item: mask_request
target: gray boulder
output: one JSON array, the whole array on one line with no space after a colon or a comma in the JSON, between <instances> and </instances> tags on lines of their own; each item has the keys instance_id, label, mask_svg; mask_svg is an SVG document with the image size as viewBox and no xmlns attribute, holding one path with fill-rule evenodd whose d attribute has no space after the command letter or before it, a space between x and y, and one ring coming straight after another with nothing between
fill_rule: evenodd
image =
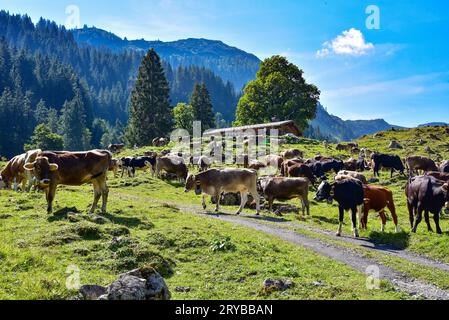
<instances>
[{"instance_id":1,"label":"gray boulder","mask_svg":"<svg viewBox=\"0 0 449 320\"><path fill-rule=\"evenodd\" d=\"M163 278L151 267L143 267L120 275L119 278L107 287L95 286L83 286L80 290L80 295L86 300L92 300L96 299L101 300L170 300L171 296L170 292Z\"/></svg>"}]
</instances>

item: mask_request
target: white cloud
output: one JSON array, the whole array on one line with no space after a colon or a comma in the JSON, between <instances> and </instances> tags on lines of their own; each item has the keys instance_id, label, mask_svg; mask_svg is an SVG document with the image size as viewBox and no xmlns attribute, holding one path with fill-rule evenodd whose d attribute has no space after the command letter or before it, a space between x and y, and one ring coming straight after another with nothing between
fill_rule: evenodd
<instances>
[{"instance_id":1,"label":"white cloud","mask_svg":"<svg viewBox=\"0 0 449 320\"><path fill-rule=\"evenodd\" d=\"M344 31L341 35L337 36L334 40L325 42L321 50L317 51L316 55L319 57L325 57L333 54L338 55L344 55L359 56L367 54L370 51L374 49L374 45L371 43L367 43L361 31L354 28Z\"/></svg>"}]
</instances>

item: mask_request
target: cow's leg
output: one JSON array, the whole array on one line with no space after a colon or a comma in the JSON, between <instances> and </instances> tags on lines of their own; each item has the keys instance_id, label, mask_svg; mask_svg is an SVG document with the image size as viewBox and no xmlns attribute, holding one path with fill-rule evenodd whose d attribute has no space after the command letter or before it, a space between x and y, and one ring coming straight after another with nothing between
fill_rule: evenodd
<instances>
[{"instance_id":1,"label":"cow's leg","mask_svg":"<svg viewBox=\"0 0 449 320\"><path fill-rule=\"evenodd\" d=\"M379 213L381 220L382 224L381 227L381 231L382 233L385 232L386 225L387 219L385 213L384 209L383 211L382 209Z\"/></svg>"},{"instance_id":2,"label":"cow's leg","mask_svg":"<svg viewBox=\"0 0 449 320\"><path fill-rule=\"evenodd\" d=\"M303 199L303 202L306 208L307 212L307 216L311 217L310 216L310 203L307 196Z\"/></svg>"},{"instance_id":3,"label":"cow's leg","mask_svg":"<svg viewBox=\"0 0 449 320\"><path fill-rule=\"evenodd\" d=\"M54 211L53 210L52 206L56 191L56 185L52 185L52 184L48 187L50 188L45 189L47 201L47 213L50 214Z\"/></svg>"},{"instance_id":4,"label":"cow's leg","mask_svg":"<svg viewBox=\"0 0 449 320\"><path fill-rule=\"evenodd\" d=\"M94 180L93 182L94 194L94 200L91 208L89 213L92 214L94 214L99 200L102 195L101 187L99 182L98 180Z\"/></svg>"},{"instance_id":5,"label":"cow's leg","mask_svg":"<svg viewBox=\"0 0 449 320\"><path fill-rule=\"evenodd\" d=\"M442 234L442 231L440 227L439 221L440 217L440 213L436 213L438 214L434 214L434 220L436 227L437 232L438 234Z\"/></svg>"},{"instance_id":6,"label":"cow's leg","mask_svg":"<svg viewBox=\"0 0 449 320\"><path fill-rule=\"evenodd\" d=\"M393 169L392 167L391 172L390 178L393 178L394 171L394 167Z\"/></svg>"},{"instance_id":7,"label":"cow's leg","mask_svg":"<svg viewBox=\"0 0 449 320\"><path fill-rule=\"evenodd\" d=\"M419 225L422 220L422 214L423 210L421 206L419 204L418 207L416 211L416 218L412 231L414 233L416 233L418 225Z\"/></svg>"},{"instance_id":8,"label":"cow's leg","mask_svg":"<svg viewBox=\"0 0 449 320\"><path fill-rule=\"evenodd\" d=\"M221 190L217 190L216 194L215 194L217 201L216 206L216 210L215 210L216 212L220 212L220 206L221 192L222 194Z\"/></svg>"},{"instance_id":9,"label":"cow's leg","mask_svg":"<svg viewBox=\"0 0 449 320\"><path fill-rule=\"evenodd\" d=\"M109 192L109 189L107 185L106 176L102 179L101 180L101 185L100 183L102 195L102 213L105 214L106 214L107 210L107 204Z\"/></svg>"},{"instance_id":10,"label":"cow's leg","mask_svg":"<svg viewBox=\"0 0 449 320\"><path fill-rule=\"evenodd\" d=\"M354 236L358 238L359 237L359 233L357 227L357 207L353 207L351 210L352 214L351 215L352 224Z\"/></svg>"},{"instance_id":11,"label":"cow's leg","mask_svg":"<svg viewBox=\"0 0 449 320\"><path fill-rule=\"evenodd\" d=\"M339 227L337 232L336 234L339 238L342 234L343 223L344 217L344 211L343 207L340 206L339 209Z\"/></svg>"},{"instance_id":12,"label":"cow's leg","mask_svg":"<svg viewBox=\"0 0 449 320\"><path fill-rule=\"evenodd\" d=\"M433 232L433 230L431 226L430 221L429 211L425 210L424 212L424 216L427 227L429 232Z\"/></svg>"},{"instance_id":13,"label":"cow's leg","mask_svg":"<svg viewBox=\"0 0 449 320\"><path fill-rule=\"evenodd\" d=\"M26 181L28 181L28 186L26 188L26 192L30 192L33 184L33 176L31 172L27 170L26 173Z\"/></svg>"},{"instance_id":14,"label":"cow's leg","mask_svg":"<svg viewBox=\"0 0 449 320\"><path fill-rule=\"evenodd\" d=\"M414 206L407 201L407 205L409 213L409 219L411 227L412 229L414 225Z\"/></svg>"},{"instance_id":15,"label":"cow's leg","mask_svg":"<svg viewBox=\"0 0 449 320\"><path fill-rule=\"evenodd\" d=\"M236 214L239 215L243 210L248 201L248 193L246 192L241 192L241 204L239 209Z\"/></svg>"},{"instance_id":16,"label":"cow's leg","mask_svg":"<svg viewBox=\"0 0 449 320\"><path fill-rule=\"evenodd\" d=\"M256 215L259 215L260 213L260 196L258 192L257 191L257 186L251 193L251 194L256 202Z\"/></svg>"},{"instance_id":17,"label":"cow's leg","mask_svg":"<svg viewBox=\"0 0 449 320\"><path fill-rule=\"evenodd\" d=\"M269 212L271 212L273 211L273 206L274 198L271 197L266 200L268 200L269 210L268 208Z\"/></svg>"},{"instance_id":18,"label":"cow's leg","mask_svg":"<svg viewBox=\"0 0 449 320\"><path fill-rule=\"evenodd\" d=\"M207 196L204 192L202 196L202 201L203 209L206 210L207 208L206 202ZM217 201L220 201L219 197L218 199L217 197Z\"/></svg>"}]
</instances>

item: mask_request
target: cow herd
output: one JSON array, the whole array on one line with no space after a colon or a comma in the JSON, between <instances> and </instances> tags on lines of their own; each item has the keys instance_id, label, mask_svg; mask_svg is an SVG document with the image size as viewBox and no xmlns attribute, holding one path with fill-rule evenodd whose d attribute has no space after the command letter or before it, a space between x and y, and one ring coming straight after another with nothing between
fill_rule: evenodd
<instances>
[{"instance_id":1,"label":"cow herd","mask_svg":"<svg viewBox=\"0 0 449 320\"><path fill-rule=\"evenodd\" d=\"M341 236L345 211L350 211L354 237L359 237L357 215L361 229L367 229L369 211L379 212L383 232L387 221L386 208L390 212L397 232L399 227L392 191L386 188L369 184L377 180L368 180L363 171L372 170L375 178L381 169L391 170L391 178L396 170L404 176L407 168L409 175L405 188L411 228L415 233L423 215L429 231L432 230L429 214L433 215L437 233L442 233L439 223L440 213L444 207L449 208L448 184L449 180L449 160L438 164L428 158L420 156L411 156L403 160L397 155L380 154L359 148L357 144L348 144L346 148L339 144L339 150L358 151L359 158L346 161L320 155L310 159L305 159L303 151L295 149L287 150L278 155L270 155L256 161L250 161L248 156L240 155L244 168L210 168L214 161L206 156L184 158L181 154L173 154L168 150L159 154L150 151L139 157L125 157L114 159L113 154L122 150L124 145L111 145L109 150L93 150L85 152L53 152L38 150L33 150L11 159L0 173L0 188L11 188L17 190L20 184L22 191L29 191L32 186L44 191L48 206L48 214L53 212L52 206L58 185L77 186L92 182L94 193L94 199L90 212L94 212L101 197L102 199L102 212L106 213L109 190L107 184L107 171L113 171L116 177L120 168L122 176L135 177L137 170L149 170L154 177L162 178L166 176L185 182L185 192L193 191L203 197L203 208L207 209L206 200L207 194L219 200L223 193L240 193L241 202L237 214L241 213L248 201L248 196L252 195L257 215L261 209L261 198L266 199L268 211L272 211L274 200L299 199L303 216L310 215L309 193L311 188L316 190L315 200L330 203L336 200L339 210L339 225L337 235ZM335 175L331 182L327 177L332 171ZM220 201L216 201L216 211L220 212ZM157 140L155 144L166 142Z\"/></svg>"}]
</instances>

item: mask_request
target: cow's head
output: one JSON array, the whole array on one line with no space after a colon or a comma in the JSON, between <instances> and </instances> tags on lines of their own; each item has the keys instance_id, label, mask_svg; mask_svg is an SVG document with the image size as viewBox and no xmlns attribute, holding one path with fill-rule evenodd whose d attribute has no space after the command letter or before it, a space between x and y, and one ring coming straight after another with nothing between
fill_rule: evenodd
<instances>
[{"instance_id":1,"label":"cow's head","mask_svg":"<svg viewBox=\"0 0 449 320\"><path fill-rule=\"evenodd\" d=\"M187 193L191 191L191 190L195 190L195 193L198 195L202 194L202 190L200 180L194 175L189 175L186 180L185 192Z\"/></svg>"},{"instance_id":2,"label":"cow's head","mask_svg":"<svg viewBox=\"0 0 449 320\"><path fill-rule=\"evenodd\" d=\"M49 163L48 157L38 157L35 162L26 164L24 167L27 171L32 171L37 180L36 184L41 188L46 188L50 185L52 172L58 171L58 165L53 163Z\"/></svg>"},{"instance_id":3,"label":"cow's head","mask_svg":"<svg viewBox=\"0 0 449 320\"><path fill-rule=\"evenodd\" d=\"M318 188L315 198L316 201L327 201L330 205L333 201L333 197L334 193L333 189L333 185L328 182L324 180L323 180L319 187Z\"/></svg>"}]
</instances>

